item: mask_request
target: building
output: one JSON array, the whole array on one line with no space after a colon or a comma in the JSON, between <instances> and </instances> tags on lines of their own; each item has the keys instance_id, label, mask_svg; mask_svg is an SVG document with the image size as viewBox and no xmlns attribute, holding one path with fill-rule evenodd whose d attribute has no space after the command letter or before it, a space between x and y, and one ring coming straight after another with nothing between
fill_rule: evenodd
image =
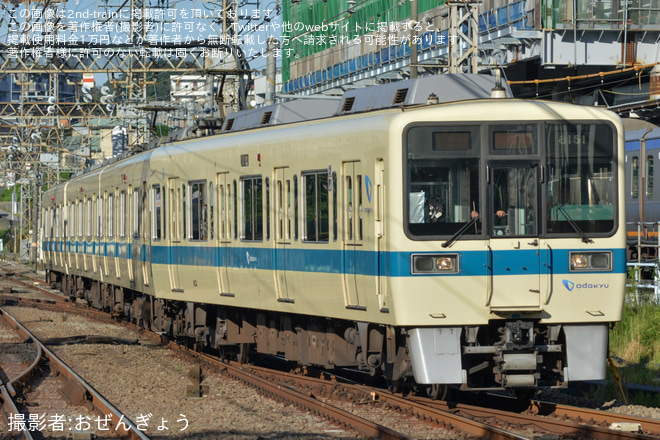
<instances>
[{"instance_id":1,"label":"building","mask_svg":"<svg viewBox=\"0 0 660 440\"><path fill-rule=\"evenodd\" d=\"M560 100L607 106L625 116L633 112L648 120L660 120L660 112L656 109L660 95L660 70L656 67L660 57L656 42L660 34L660 2L656 0L516 0L486 0L482 2L417 0L411 1L380 0L321 2L310 0L297 0L283 8L283 30L282 53L284 93L293 94L335 93L347 88L408 78L415 69L420 76L448 72L485 72L501 67L517 97ZM410 62L416 54L417 62Z\"/></svg>"}]
</instances>

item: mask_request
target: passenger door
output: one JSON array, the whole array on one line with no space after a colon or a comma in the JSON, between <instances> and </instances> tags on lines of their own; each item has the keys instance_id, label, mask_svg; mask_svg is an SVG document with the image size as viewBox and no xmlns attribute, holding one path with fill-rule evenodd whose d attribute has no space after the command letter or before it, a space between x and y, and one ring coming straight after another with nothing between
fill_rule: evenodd
<instances>
[{"instance_id":1,"label":"passenger door","mask_svg":"<svg viewBox=\"0 0 660 440\"><path fill-rule=\"evenodd\" d=\"M169 235L169 271L171 287L171 291L181 291L179 276L179 265L181 260L180 256L183 244L182 239L183 227L182 190L180 179L176 178L168 178L169 208L169 216L170 220Z\"/></svg>"},{"instance_id":2,"label":"passenger door","mask_svg":"<svg viewBox=\"0 0 660 440\"><path fill-rule=\"evenodd\" d=\"M363 178L361 164L358 160L353 162L346 162L342 163L343 189L343 245L343 270L345 299L347 308L357 308L362 309L366 306L360 302L360 277L361 261L360 256L363 250Z\"/></svg>"},{"instance_id":3,"label":"passenger door","mask_svg":"<svg viewBox=\"0 0 660 440\"><path fill-rule=\"evenodd\" d=\"M150 284L151 272L151 264L152 260L151 255L151 222L149 221L150 217L150 206L148 202L149 198L149 193L147 181L143 181L142 186L142 190L140 196L140 229L139 233L141 237L140 241L141 253L141 260L143 283L146 286Z\"/></svg>"},{"instance_id":4,"label":"passenger door","mask_svg":"<svg viewBox=\"0 0 660 440\"><path fill-rule=\"evenodd\" d=\"M230 220L231 216L230 203L230 182L227 172L217 173L217 202L219 219L217 239L218 240L217 253L217 262L218 280L220 288L220 294L225 296L231 293L229 279L229 268L231 265L231 224Z\"/></svg>"},{"instance_id":5,"label":"passenger door","mask_svg":"<svg viewBox=\"0 0 660 440\"><path fill-rule=\"evenodd\" d=\"M291 181L288 168L284 167L275 169L275 239L275 254L274 258L275 274L278 301L291 302L294 300L289 295L289 291L287 283L287 272L291 267L290 254L291 242L292 214L291 210L292 198L292 192Z\"/></svg>"},{"instance_id":6,"label":"passenger door","mask_svg":"<svg viewBox=\"0 0 660 440\"><path fill-rule=\"evenodd\" d=\"M524 309L534 310L540 308L541 266L539 231L539 179L541 175L538 162L492 163L488 171L489 183L488 187L491 212L484 213L490 216L491 239L489 247L490 289L490 308L503 310Z\"/></svg>"},{"instance_id":7,"label":"passenger door","mask_svg":"<svg viewBox=\"0 0 660 440\"><path fill-rule=\"evenodd\" d=\"M379 307L381 311L385 311L389 310L389 301L386 282L383 276L383 268L386 263L384 260L385 250L385 198L384 189L385 171L383 159L378 159L376 163L375 180L373 192L375 217L374 234L375 235L377 260L376 264L377 268L376 289L379 300Z\"/></svg>"}]
</instances>

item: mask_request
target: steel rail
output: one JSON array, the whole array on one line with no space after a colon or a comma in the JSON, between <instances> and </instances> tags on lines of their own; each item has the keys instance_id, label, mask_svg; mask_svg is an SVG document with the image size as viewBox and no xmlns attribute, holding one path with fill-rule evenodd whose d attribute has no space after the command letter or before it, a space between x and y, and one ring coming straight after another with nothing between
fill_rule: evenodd
<instances>
[{"instance_id":1,"label":"steel rail","mask_svg":"<svg viewBox=\"0 0 660 440\"><path fill-rule=\"evenodd\" d=\"M131 440L151 440L148 436L137 428L133 421L123 414L77 374L46 347L20 323L12 316L0 307L0 313L11 326L19 332L26 339L31 338L36 344L40 345L44 355L57 370L67 379L71 380L86 390L92 406L102 414L110 416L112 425L115 429L115 432L121 435L121 432L117 429L120 421L128 428L128 432L124 435Z\"/></svg>"},{"instance_id":2,"label":"steel rail","mask_svg":"<svg viewBox=\"0 0 660 440\"><path fill-rule=\"evenodd\" d=\"M20 413L13 400L13 398L9 391L5 385L0 385L0 397L3 401L3 406L6 414L18 414ZM23 425L21 428L21 435L24 440L33 440L33 437L30 432L27 426Z\"/></svg>"},{"instance_id":3,"label":"steel rail","mask_svg":"<svg viewBox=\"0 0 660 440\"><path fill-rule=\"evenodd\" d=\"M341 384L344 389L385 402L394 407L423 419L432 420L438 423L448 424L440 417L449 412L455 417L463 419L474 419L495 421L504 424L535 427L553 433L581 435L589 438L608 439L650 439L658 437L638 433L621 431L607 428L576 423L575 421L555 420L541 416L521 415L506 411L462 404L451 404L441 401L432 401L418 397L407 398L360 385ZM305 381L311 386L324 387L326 393L330 393L340 384L326 379L310 378L305 378L287 373L278 373L271 370L249 366L259 374L268 375L273 381L277 378ZM612 421L606 425L617 422L640 423L640 420L632 416L620 416L615 413L607 413ZM478 432L470 431L462 431L468 434L478 436ZM648 424L655 424L655 420L648 420ZM451 424L456 429L462 430L457 425ZM585 416L586 421L586 415L591 413L586 409Z\"/></svg>"},{"instance_id":4,"label":"steel rail","mask_svg":"<svg viewBox=\"0 0 660 440\"><path fill-rule=\"evenodd\" d=\"M660 437L660 420L655 419L643 418L617 413L576 407L540 401L531 401L529 411L535 414L554 417L576 419L589 421L591 423L605 425L609 426L615 423L630 423L639 424L643 432L655 435Z\"/></svg>"},{"instance_id":5,"label":"steel rail","mask_svg":"<svg viewBox=\"0 0 660 440\"><path fill-rule=\"evenodd\" d=\"M175 350L204 362L213 367L221 369L223 373L250 386L255 387L276 400L285 401L299 407L337 423L355 430L368 438L388 440L413 440L408 435L393 430L316 399L300 392L292 387L279 385L271 381L255 375L243 365L223 362L219 359L203 353L193 351L170 341L168 348Z\"/></svg>"},{"instance_id":6,"label":"steel rail","mask_svg":"<svg viewBox=\"0 0 660 440\"><path fill-rule=\"evenodd\" d=\"M13 379L10 380L7 385L10 392L15 396L15 390L14 385L18 383L22 383L27 382L41 361L42 356L43 354L42 345L34 340L32 340L36 350L35 358L29 367L22 373ZM7 320L3 310L0 308L0 313L5 321L9 322Z\"/></svg>"},{"instance_id":7,"label":"steel rail","mask_svg":"<svg viewBox=\"0 0 660 440\"><path fill-rule=\"evenodd\" d=\"M524 438L469 418L487 418L506 424L533 426L551 432L566 434L578 434L605 439L639 439L658 438L646 435L581 424L573 421L560 421L529 415L520 415L509 412L461 404L449 407L446 403L437 401L430 402L420 399L410 399L360 386L342 384L343 387L351 388L398 407L403 411L479 438L499 439ZM631 423L639 423L643 431L656 433L660 431L660 422L648 419L641 420L632 416L601 412L538 402L535 407L530 407L530 411L542 416L554 411L557 417L569 417L590 420L592 424ZM304 381L325 387L336 387L338 383L286 373L279 373L256 367L241 365L237 367L210 356L189 350L170 342L170 346L215 366L219 365L234 377L244 382L253 383L248 370L272 376L289 377L298 382ZM358 426L349 425L364 435L376 438L403 438L386 436L391 435L399 436L393 430L391 434L379 431L388 429L378 425L358 429ZM270 380L266 380L255 385L269 394L283 398L277 390L291 390L287 387L272 386ZM353 418L353 415L328 405L323 405L329 410L318 413L332 420L336 420L343 424L348 422L341 422L341 413L332 412L337 410ZM315 399L302 395L304 398L296 403L296 398L284 398L304 408L315 411L310 405L318 406L319 402ZM53 304L48 300L49 305L38 304L43 307L60 309L64 304Z\"/></svg>"},{"instance_id":8,"label":"steel rail","mask_svg":"<svg viewBox=\"0 0 660 440\"><path fill-rule=\"evenodd\" d=\"M6 273L0 274L0 278L5 278L6 280L37 291L46 295L56 302L70 302L68 298L63 297L63 296L40 286L44 283L42 281L22 274L10 273L4 272ZM18 277L26 278L32 281L25 281L21 279L18 279Z\"/></svg>"},{"instance_id":9,"label":"steel rail","mask_svg":"<svg viewBox=\"0 0 660 440\"><path fill-rule=\"evenodd\" d=\"M270 390L280 390L292 396L294 404L299 399L302 407L311 411L326 415L325 409L329 410L327 417L336 420L335 413L359 423L366 423L364 428L354 425L350 425L360 433L371 438L387 438L385 430L389 429L360 418L356 418L353 414L312 398L295 389L293 385L287 384L283 385L277 384L277 378L325 387L330 391L341 385L338 382L286 373L282 373L264 368L243 365L236 362L223 362L218 359L203 353L195 352L171 343L177 349L189 355L197 358L211 365L223 368L225 372L238 380L256 382L263 384ZM483 423L436 410L433 417L421 413L421 418L432 421L446 428L459 431L467 435L483 439L498 440L524 440L528 438ZM359 386L347 385L373 396L376 391ZM398 402L390 401L395 406L410 403L409 400L401 398ZM307 406L308 404L320 409L316 410ZM382 395L378 390L378 396Z\"/></svg>"},{"instance_id":10,"label":"steel rail","mask_svg":"<svg viewBox=\"0 0 660 440\"><path fill-rule=\"evenodd\" d=\"M433 406L443 410L452 411L458 414L462 414L466 417L473 417L481 419L490 419L502 424L514 424L520 426L531 426L560 435L575 435L588 438L596 438L600 440L614 440L629 439L644 440L657 439L658 437L641 433L621 431L603 427L579 423L572 420L564 420L549 418L537 415L520 414L508 411L462 404L454 404L450 406L447 402L437 401L432 401L424 404ZM611 413L613 418L619 415ZM422 401L418 397L415 401Z\"/></svg>"}]
</instances>

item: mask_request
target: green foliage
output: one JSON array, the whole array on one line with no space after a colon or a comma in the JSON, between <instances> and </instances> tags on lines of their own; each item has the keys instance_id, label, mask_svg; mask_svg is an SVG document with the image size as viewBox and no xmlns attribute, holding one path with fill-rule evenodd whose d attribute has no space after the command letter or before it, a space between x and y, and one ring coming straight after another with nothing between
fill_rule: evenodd
<instances>
[{"instance_id":1,"label":"green foliage","mask_svg":"<svg viewBox=\"0 0 660 440\"><path fill-rule=\"evenodd\" d=\"M156 124L155 127L155 135L159 137L163 137L167 136L169 132L169 128L167 125L163 124Z\"/></svg>"},{"instance_id":2,"label":"green foliage","mask_svg":"<svg viewBox=\"0 0 660 440\"><path fill-rule=\"evenodd\" d=\"M617 323L610 333L610 355L617 360L616 372L623 384L630 383L654 386L660 386L660 305L656 303L655 293L652 289L638 287L636 280L640 278L635 269L630 269L629 274L629 286L626 292L626 298L621 322ZM660 398L641 393L630 397L633 403L655 406L660 406ZM600 390L606 395L604 399L613 398L621 399L620 391L618 386ZM614 383L616 378L614 372L610 372L608 383ZM645 275L642 279L652 278L657 267Z\"/></svg>"},{"instance_id":3,"label":"green foliage","mask_svg":"<svg viewBox=\"0 0 660 440\"><path fill-rule=\"evenodd\" d=\"M6 252L14 252L14 246L13 237L10 229L4 229L0 230L0 241L2 241L4 246L3 248L5 253Z\"/></svg>"},{"instance_id":4,"label":"green foliage","mask_svg":"<svg viewBox=\"0 0 660 440\"><path fill-rule=\"evenodd\" d=\"M11 202L12 200L12 193L14 193L14 188L8 188L3 190L0 194L0 202ZM19 195L18 197L20 197L20 193L21 189L20 190L20 185L17 185L16 191L17 195Z\"/></svg>"}]
</instances>

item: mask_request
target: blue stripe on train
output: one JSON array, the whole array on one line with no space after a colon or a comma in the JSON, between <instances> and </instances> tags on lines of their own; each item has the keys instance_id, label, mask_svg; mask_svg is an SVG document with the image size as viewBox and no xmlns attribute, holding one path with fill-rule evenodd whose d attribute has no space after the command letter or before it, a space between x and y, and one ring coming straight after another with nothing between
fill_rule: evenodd
<instances>
[{"instance_id":1,"label":"blue stripe on train","mask_svg":"<svg viewBox=\"0 0 660 440\"><path fill-rule=\"evenodd\" d=\"M240 247L152 246L150 260L147 254L147 247L143 245L137 251L131 244L105 243L101 246L85 243L70 243L67 247L79 249L83 254L132 259L134 253L139 262L151 260L152 264L213 267L226 267L248 269L297 271L323 273L353 273L372 276L380 273L384 276L406 277L411 275L411 252L381 252L358 250L296 249L282 249L247 247ZM534 272L561 274L576 273L569 271L568 249L554 249L549 253L541 252L540 269L535 262L539 261L538 250L508 250L492 251L492 258L487 250L448 252L434 252L429 254L459 254L460 273L439 276L486 276L493 270L495 275L527 275ZM626 255L624 249L614 249L613 273L626 273ZM43 249L64 249L64 242L44 242ZM598 250L589 248L590 253Z\"/></svg>"}]
</instances>

